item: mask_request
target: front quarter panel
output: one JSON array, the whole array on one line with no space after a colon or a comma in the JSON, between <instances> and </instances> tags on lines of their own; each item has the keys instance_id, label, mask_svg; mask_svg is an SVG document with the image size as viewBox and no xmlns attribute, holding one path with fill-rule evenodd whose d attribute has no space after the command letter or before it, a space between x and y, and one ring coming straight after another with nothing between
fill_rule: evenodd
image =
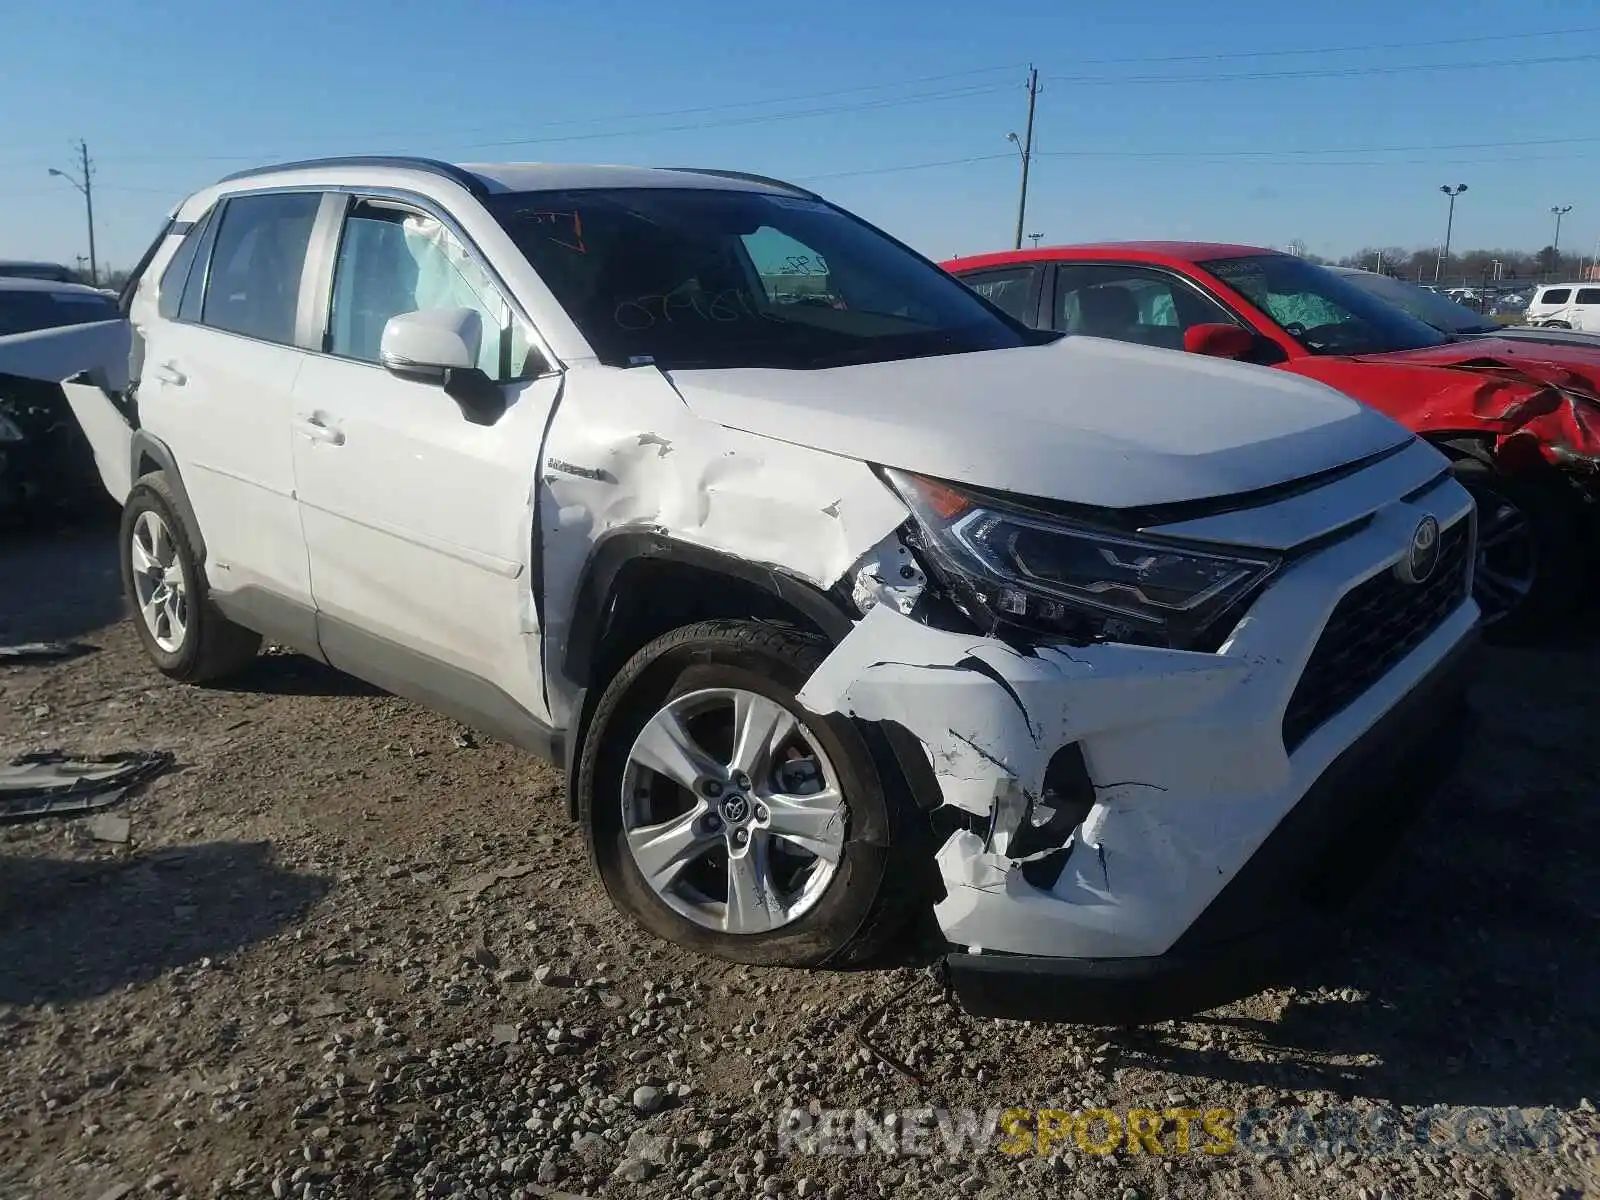
<instances>
[{"instance_id":1,"label":"front quarter panel","mask_svg":"<svg viewBox=\"0 0 1600 1200\"><path fill-rule=\"evenodd\" d=\"M648 531L768 567L826 590L908 517L905 507L863 462L727 429L693 416L666 374L652 367L611 368L589 360L568 367L563 401L554 418L539 471L539 510L544 549L546 617L545 665L553 714L558 727L570 722L575 689L560 675L581 583L594 546L603 538L620 530Z\"/></svg>"}]
</instances>

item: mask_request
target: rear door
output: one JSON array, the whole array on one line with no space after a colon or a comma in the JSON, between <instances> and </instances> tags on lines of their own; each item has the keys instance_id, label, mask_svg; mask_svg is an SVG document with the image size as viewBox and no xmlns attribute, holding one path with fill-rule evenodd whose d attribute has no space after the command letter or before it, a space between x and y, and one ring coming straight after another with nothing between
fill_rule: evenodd
<instances>
[{"instance_id":1,"label":"rear door","mask_svg":"<svg viewBox=\"0 0 1600 1200\"><path fill-rule=\"evenodd\" d=\"M969 288L1019 321L1030 326L1044 327L1044 322L1040 321L1040 284L1044 271L1040 266L1032 264L1013 265L964 272L958 276Z\"/></svg>"},{"instance_id":2,"label":"rear door","mask_svg":"<svg viewBox=\"0 0 1600 1200\"><path fill-rule=\"evenodd\" d=\"M532 500L539 449L562 380L531 347L529 328L481 257L442 212L403 200L351 197L348 212L319 234L323 263L320 352L309 355L294 384L293 457L323 652L331 663L526 745L529 718L545 720L537 621L532 596ZM478 368L502 387L507 409L493 424L474 424L439 385L398 378L379 364L380 343L387 319L404 312L459 307L478 310L484 328Z\"/></svg>"},{"instance_id":3,"label":"rear door","mask_svg":"<svg viewBox=\"0 0 1600 1200\"><path fill-rule=\"evenodd\" d=\"M219 594L264 594L310 613L310 580L295 493L290 434L291 393L304 356L305 324L301 310L302 284L311 232L324 195L316 190L235 195L223 201L198 232L193 253L175 254L158 292L156 319L145 328L137 398L141 426L172 450L205 540L210 584ZM142 288L131 306L138 326Z\"/></svg>"}]
</instances>

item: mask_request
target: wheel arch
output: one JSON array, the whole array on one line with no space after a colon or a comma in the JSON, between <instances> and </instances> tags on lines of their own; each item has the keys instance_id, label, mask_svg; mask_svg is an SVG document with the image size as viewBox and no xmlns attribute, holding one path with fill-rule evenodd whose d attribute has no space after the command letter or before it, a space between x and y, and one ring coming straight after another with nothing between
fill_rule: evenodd
<instances>
[{"instance_id":1,"label":"wheel arch","mask_svg":"<svg viewBox=\"0 0 1600 1200\"><path fill-rule=\"evenodd\" d=\"M663 633L698 621L717 618L744 618L789 623L811 631L835 646L854 626L848 600L838 586L825 590L774 565L753 561L706 546L682 541L657 530L620 530L603 537L592 549L571 600L572 623L556 668L582 697L566 740L568 815L576 819L576 773L592 712L607 683L634 653Z\"/></svg>"},{"instance_id":2,"label":"wheel arch","mask_svg":"<svg viewBox=\"0 0 1600 1200\"><path fill-rule=\"evenodd\" d=\"M143 476L159 471L166 475L173 498L180 510L179 515L185 523L194 548L198 555L203 570L207 559L207 550L203 532L185 488L175 455L163 441L143 429L134 429L130 446L131 478L135 486Z\"/></svg>"}]
</instances>

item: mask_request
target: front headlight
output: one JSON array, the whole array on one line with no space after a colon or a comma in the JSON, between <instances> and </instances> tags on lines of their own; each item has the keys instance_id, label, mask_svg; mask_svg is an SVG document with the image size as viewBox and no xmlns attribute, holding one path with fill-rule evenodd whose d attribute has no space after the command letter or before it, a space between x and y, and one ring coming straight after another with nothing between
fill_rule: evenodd
<instances>
[{"instance_id":1,"label":"front headlight","mask_svg":"<svg viewBox=\"0 0 1600 1200\"><path fill-rule=\"evenodd\" d=\"M1221 618L1238 610L1280 564L1268 554L1241 554L1098 529L1049 514L1012 507L921 476L890 469L884 475L912 510L921 531L929 563L944 579L967 614L988 627L1009 625L1046 638L1083 641L1113 640L1186 649L1213 648L1226 632Z\"/></svg>"},{"instance_id":2,"label":"front headlight","mask_svg":"<svg viewBox=\"0 0 1600 1200\"><path fill-rule=\"evenodd\" d=\"M21 442L24 436L21 430L14 421L0 413L0 444Z\"/></svg>"}]
</instances>

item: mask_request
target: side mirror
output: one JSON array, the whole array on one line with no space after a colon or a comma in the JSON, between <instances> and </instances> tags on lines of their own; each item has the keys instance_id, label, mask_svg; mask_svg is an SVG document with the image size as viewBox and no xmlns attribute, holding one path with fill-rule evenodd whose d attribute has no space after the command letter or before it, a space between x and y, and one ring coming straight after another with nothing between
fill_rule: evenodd
<instances>
[{"instance_id":1,"label":"side mirror","mask_svg":"<svg viewBox=\"0 0 1600 1200\"><path fill-rule=\"evenodd\" d=\"M1191 326L1184 333L1184 348L1187 352L1220 358L1241 359L1251 354L1256 344L1256 335L1240 326L1226 323L1204 323Z\"/></svg>"},{"instance_id":2,"label":"side mirror","mask_svg":"<svg viewBox=\"0 0 1600 1200\"><path fill-rule=\"evenodd\" d=\"M385 325L379 346L382 365L395 376L413 381L438 385L456 401L466 419L477 424L493 424L505 411L504 391L477 366L483 333L482 318L475 310L465 307L408 312L391 317Z\"/></svg>"}]
</instances>

